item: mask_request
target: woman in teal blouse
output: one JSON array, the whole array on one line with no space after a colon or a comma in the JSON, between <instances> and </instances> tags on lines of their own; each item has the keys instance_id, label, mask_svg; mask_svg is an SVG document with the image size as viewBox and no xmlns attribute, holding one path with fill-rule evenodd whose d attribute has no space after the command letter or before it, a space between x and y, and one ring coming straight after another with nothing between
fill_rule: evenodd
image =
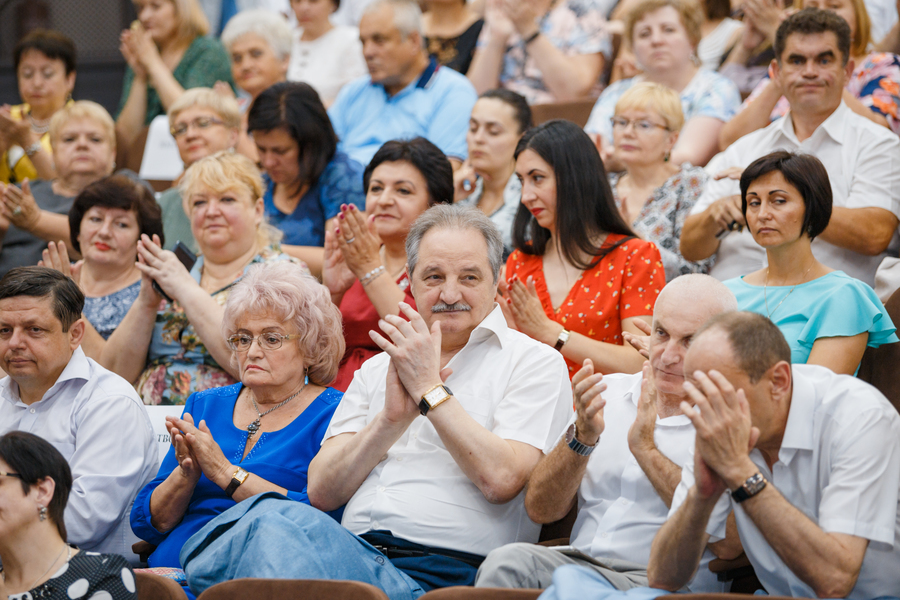
<instances>
[{"instance_id":1,"label":"woman in teal blouse","mask_svg":"<svg viewBox=\"0 0 900 600\"><path fill-rule=\"evenodd\" d=\"M745 169L740 180L743 212L754 240L766 249L768 266L751 274L724 282L735 294L740 308L767 316L781 329L792 350L792 362L823 365L838 373L854 374L867 346L875 347L898 341L894 326L883 305L869 285L820 263L813 254L812 240L827 227L832 211L832 193L827 172L821 162L814 156L778 151L758 159Z\"/></svg>"},{"instance_id":2,"label":"woman in teal blouse","mask_svg":"<svg viewBox=\"0 0 900 600\"><path fill-rule=\"evenodd\" d=\"M218 80L233 84L228 54L219 41L208 37L209 25L197 0L133 0L138 18L120 37L120 49L128 64L123 84L123 89L116 126L118 141L128 147L135 141L143 128L159 115L163 115L184 90L196 87L212 87Z\"/></svg>"}]
</instances>

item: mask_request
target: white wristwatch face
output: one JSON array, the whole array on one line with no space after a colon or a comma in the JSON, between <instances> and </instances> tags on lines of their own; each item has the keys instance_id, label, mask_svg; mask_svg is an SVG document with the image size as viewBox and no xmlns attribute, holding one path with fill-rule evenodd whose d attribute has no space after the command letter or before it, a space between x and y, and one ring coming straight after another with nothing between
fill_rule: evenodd
<instances>
[{"instance_id":1,"label":"white wristwatch face","mask_svg":"<svg viewBox=\"0 0 900 600\"><path fill-rule=\"evenodd\" d=\"M449 396L443 387L437 387L424 395L423 399L427 402L430 407L433 407L437 403L447 397Z\"/></svg>"}]
</instances>

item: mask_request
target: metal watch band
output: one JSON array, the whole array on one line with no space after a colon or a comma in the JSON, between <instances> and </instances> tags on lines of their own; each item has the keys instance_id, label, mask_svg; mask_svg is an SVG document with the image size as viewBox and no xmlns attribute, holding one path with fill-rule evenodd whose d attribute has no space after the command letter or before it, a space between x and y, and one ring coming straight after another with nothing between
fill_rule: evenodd
<instances>
[{"instance_id":1,"label":"metal watch band","mask_svg":"<svg viewBox=\"0 0 900 600\"><path fill-rule=\"evenodd\" d=\"M763 475L759 472L745 480L742 486L734 490L731 494L733 499L738 503L740 503L756 495L766 487L767 481Z\"/></svg>"},{"instance_id":2,"label":"metal watch band","mask_svg":"<svg viewBox=\"0 0 900 600\"><path fill-rule=\"evenodd\" d=\"M225 490L225 494L230 498L232 498L238 487L244 483L251 473L239 467L233 476L231 481Z\"/></svg>"},{"instance_id":3,"label":"metal watch band","mask_svg":"<svg viewBox=\"0 0 900 600\"><path fill-rule=\"evenodd\" d=\"M577 438L577 431L575 423L571 424L566 433L566 442L569 448L581 456L589 456L594 450L596 448L596 444L592 446L587 445L581 442Z\"/></svg>"},{"instance_id":4,"label":"metal watch band","mask_svg":"<svg viewBox=\"0 0 900 600\"><path fill-rule=\"evenodd\" d=\"M425 417L429 411L448 399L449 397L453 395L452 391L445 385L438 385L427 392L422 397L418 405L420 412ZM426 399L427 396L437 389L443 389L446 395L438 402L432 405Z\"/></svg>"}]
</instances>

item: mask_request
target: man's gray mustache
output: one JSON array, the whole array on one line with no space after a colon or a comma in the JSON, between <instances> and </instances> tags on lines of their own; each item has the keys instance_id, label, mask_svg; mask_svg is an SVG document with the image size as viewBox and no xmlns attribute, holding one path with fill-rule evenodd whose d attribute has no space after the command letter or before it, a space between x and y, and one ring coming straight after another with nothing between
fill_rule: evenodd
<instances>
[{"instance_id":1,"label":"man's gray mustache","mask_svg":"<svg viewBox=\"0 0 900 600\"><path fill-rule=\"evenodd\" d=\"M470 311L471 307L467 304L460 302L452 304L441 303L434 304L431 309L432 313L436 313L456 311Z\"/></svg>"}]
</instances>

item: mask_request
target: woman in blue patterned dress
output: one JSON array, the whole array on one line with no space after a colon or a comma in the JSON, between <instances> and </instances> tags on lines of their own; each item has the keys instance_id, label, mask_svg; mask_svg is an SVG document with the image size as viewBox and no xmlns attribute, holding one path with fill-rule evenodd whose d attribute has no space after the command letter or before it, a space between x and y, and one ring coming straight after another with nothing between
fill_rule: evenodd
<instances>
[{"instance_id":1,"label":"woman in blue patterned dress","mask_svg":"<svg viewBox=\"0 0 900 600\"><path fill-rule=\"evenodd\" d=\"M99 359L105 342L123 319L139 294L141 274L135 265L137 261L137 243L141 235L163 237L161 211L148 188L124 175L113 175L87 186L75 199L68 215L71 247L84 258L70 268L67 247L62 241L58 245L51 242L43 254L42 264L55 268L74 278L85 294L84 316L87 326L82 346L89 358Z\"/></svg>"},{"instance_id":2,"label":"woman in blue patterned dress","mask_svg":"<svg viewBox=\"0 0 900 600\"><path fill-rule=\"evenodd\" d=\"M616 159L626 168L625 172L608 174L615 202L622 216L642 238L655 243L661 254L668 281L686 273L707 273L714 259L693 262L687 260L681 255L679 244L684 220L703 191L707 178L704 170L687 162L679 165L670 159L672 149L676 145L684 119L679 96L674 90L660 84L642 82L635 85L623 94L616 104L612 127Z\"/></svg>"},{"instance_id":3,"label":"woman in blue patterned dress","mask_svg":"<svg viewBox=\"0 0 900 600\"><path fill-rule=\"evenodd\" d=\"M273 85L256 98L248 114L248 130L257 146L259 161L265 171L265 189L264 198L265 214L270 224L282 231L285 252L306 262L314 275L320 276L324 257L325 232L339 212L341 204L355 205L361 210L365 210L365 194L363 186L363 166L337 149L337 138L327 113L316 91L306 83L287 82Z\"/></svg>"}]
</instances>

